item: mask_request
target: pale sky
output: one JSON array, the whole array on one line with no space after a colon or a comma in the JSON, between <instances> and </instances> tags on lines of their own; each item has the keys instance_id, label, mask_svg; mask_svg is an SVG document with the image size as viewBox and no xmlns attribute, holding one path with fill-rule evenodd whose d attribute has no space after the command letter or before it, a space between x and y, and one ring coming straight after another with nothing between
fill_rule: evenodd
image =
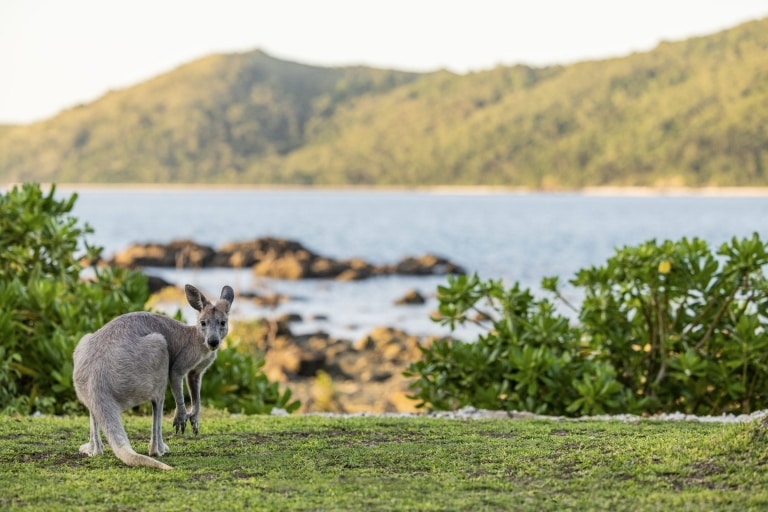
<instances>
[{"instance_id":1,"label":"pale sky","mask_svg":"<svg viewBox=\"0 0 768 512\"><path fill-rule=\"evenodd\" d=\"M549 65L620 56L651 49L662 40L672 41L713 33L749 20L768 17L768 0L271 0L0 0L0 123L24 123L49 118L65 108L95 100L110 89L125 88L172 69L184 63L212 53L246 51L259 48L276 57L311 64L330 66L356 64L416 71L430 71L442 68L461 73L512 64Z\"/></svg>"}]
</instances>

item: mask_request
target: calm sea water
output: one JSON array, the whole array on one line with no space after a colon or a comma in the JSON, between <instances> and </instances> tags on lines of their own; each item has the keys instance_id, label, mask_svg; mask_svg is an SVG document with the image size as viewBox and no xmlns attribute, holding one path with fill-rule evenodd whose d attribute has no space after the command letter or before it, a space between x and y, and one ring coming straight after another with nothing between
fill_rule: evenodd
<instances>
[{"instance_id":1,"label":"calm sea water","mask_svg":"<svg viewBox=\"0 0 768 512\"><path fill-rule=\"evenodd\" d=\"M429 252L439 254L486 278L501 278L537 289L542 277L558 275L566 282L579 268L603 263L619 246L636 244L652 239L662 240L697 236L716 246L735 236L742 237L758 232L764 240L768 239L768 197L660 196L598 196L575 194L545 194L379 191L240 190L104 190L84 189L79 192L74 214L96 230L89 240L104 247L108 256L134 242L166 242L183 237L216 247L228 242L272 236L297 240L319 254L342 259L360 257L375 263L388 263ZM447 332L429 320L429 312L436 308L434 299L424 306L393 306L393 302L411 288L431 296L445 277L387 277L357 282L313 281L288 282L253 277L247 270L181 271L151 268L151 272L179 284L190 282L215 295L224 283L245 291L285 293L295 299L279 307L277 312L298 312L308 320L294 327L297 332L321 329L338 336L355 337L379 325L392 325L417 334L442 334ZM234 313L246 316L266 313L242 301ZM328 320L310 320L319 316Z\"/></svg>"}]
</instances>

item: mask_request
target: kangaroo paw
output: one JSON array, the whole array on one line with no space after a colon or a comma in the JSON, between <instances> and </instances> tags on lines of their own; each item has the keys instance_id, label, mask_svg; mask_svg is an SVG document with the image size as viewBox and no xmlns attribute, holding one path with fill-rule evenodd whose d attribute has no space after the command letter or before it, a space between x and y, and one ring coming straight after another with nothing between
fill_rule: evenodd
<instances>
[{"instance_id":1,"label":"kangaroo paw","mask_svg":"<svg viewBox=\"0 0 768 512\"><path fill-rule=\"evenodd\" d=\"M95 447L93 443L89 442L80 446L79 453L84 455L91 456L99 455L103 454L103 448L96 446Z\"/></svg>"},{"instance_id":2,"label":"kangaroo paw","mask_svg":"<svg viewBox=\"0 0 768 512\"><path fill-rule=\"evenodd\" d=\"M173 423L175 430L176 434L183 433L185 432L187 420L186 414L182 414L184 415L179 415L175 416Z\"/></svg>"},{"instance_id":3,"label":"kangaroo paw","mask_svg":"<svg viewBox=\"0 0 768 512\"><path fill-rule=\"evenodd\" d=\"M168 445L164 443L156 444L154 445L150 444L149 451L149 456L162 456L169 452L169 448Z\"/></svg>"},{"instance_id":4,"label":"kangaroo paw","mask_svg":"<svg viewBox=\"0 0 768 512\"><path fill-rule=\"evenodd\" d=\"M188 413L187 418L189 421L192 428L193 433L198 436L199 428L199 418L197 414L189 414Z\"/></svg>"}]
</instances>

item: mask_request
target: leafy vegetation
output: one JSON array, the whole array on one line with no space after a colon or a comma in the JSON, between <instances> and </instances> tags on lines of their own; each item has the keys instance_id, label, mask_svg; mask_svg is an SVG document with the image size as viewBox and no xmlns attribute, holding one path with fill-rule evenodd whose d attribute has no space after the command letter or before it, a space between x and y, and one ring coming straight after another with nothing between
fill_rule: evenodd
<instances>
[{"instance_id":1,"label":"leafy vegetation","mask_svg":"<svg viewBox=\"0 0 768 512\"><path fill-rule=\"evenodd\" d=\"M187 510L191 509L242 510L518 510L522 511L559 510L763 510L768 504L767 442L764 428L754 424L719 424L649 421L630 423L608 421L456 420L431 418L321 417L235 417L206 410L199 437L165 435L172 451L163 459L175 468L170 473L124 466L108 449L104 455L88 458L79 455L78 446L88 437L87 417L0 418L0 478L3 482L0 505L3 510ZM125 424L135 449L142 452L149 437L151 418L128 416Z\"/></svg>"},{"instance_id":2,"label":"leafy vegetation","mask_svg":"<svg viewBox=\"0 0 768 512\"><path fill-rule=\"evenodd\" d=\"M115 316L131 311L142 310L148 298L147 278L138 272L112 268L92 268L93 275L85 278L82 257L87 261L98 261L101 255L101 248L88 245L85 236L93 231L70 214L78 195L57 199L54 186L46 193L37 184L25 184L0 195L0 289L0 409L26 414L36 411L54 413L84 411L76 397L72 381L72 354L78 340L85 334L96 330ZM280 391L277 383L270 383L261 370L262 361L238 350L240 337L219 351L218 360L206 374L202 399L205 404L243 413L269 413L276 406L293 412L301 404L292 400L290 390Z\"/></svg>"},{"instance_id":3,"label":"leafy vegetation","mask_svg":"<svg viewBox=\"0 0 768 512\"><path fill-rule=\"evenodd\" d=\"M680 410L694 414L740 412L750 412L768 407L768 340L764 327L768 318L768 285L764 271L768 262L768 249L756 234L749 238L733 239L712 253L704 241L697 239L646 243L639 246L621 248L604 266L580 271L572 283L586 292L579 316L580 332L594 359L607 361L616 371L618 380L624 388L633 391L639 405L645 410Z\"/></svg>"},{"instance_id":4,"label":"leafy vegetation","mask_svg":"<svg viewBox=\"0 0 768 512\"><path fill-rule=\"evenodd\" d=\"M517 283L507 290L500 280L483 281L476 275L449 276L449 285L438 287L439 320L452 328L474 320L484 325L494 317L489 331L470 343L454 339L435 340L429 348L422 347L423 358L409 366L406 376L417 378L410 387L416 391L413 396L431 409L450 410L470 405L488 410L522 410L561 415L578 396L572 383L597 373L590 361L582 357L577 331L570 326L567 318L557 314L552 303L545 299L537 301L528 289L521 289Z\"/></svg>"},{"instance_id":5,"label":"leafy vegetation","mask_svg":"<svg viewBox=\"0 0 768 512\"><path fill-rule=\"evenodd\" d=\"M768 337L764 328L768 317L768 284L763 270L768 264L768 247L756 236L723 244L714 254L701 239L646 243L618 249L604 266L581 270L571 283L584 293L575 324L558 312L550 300L537 298L516 283L507 289L500 280L483 281L475 275L450 277L448 286L439 287L439 320L452 327L474 321L488 328L474 343L443 339L422 350L423 359L409 366L407 375L414 377L414 397L431 409L453 409L467 405L496 410L520 410L561 415L587 415L601 413L649 413L681 411L694 414L746 413L768 408ZM556 278L544 278L542 287L564 301Z\"/></svg>"},{"instance_id":6,"label":"leafy vegetation","mask_svg":"<svg viewBox=\"0 0 768 512\"><path fill-rule=\"evenodd\" d=\"M660 45L652 51L615 59L536 69L526 66L501 67L459 76L445 71L420 74L364 68L323 68L280 61L257 51L243 54L210 56L129 89L112 92L90 105L72 108L45 122L0 130L0 181L192 183L196 182L321 185L348 184L377 185L496 185L551 189L601 185L688 186L723 186L768 185L765 120L768 91L768 65L764 56L768 40L768 18L708 36Z\"/></svg>"},{"instance_id":7,"label":"leafy vegetation","mask_svg":"<svg viewBox=\"0 0 768 512\"><path fill-rule=\"evenodd\" d=\"M96 269L92 279L84 280L81 275L83 267L78 259L78 253L94 260L100 255L101 248L85 245L84 236L92 231L70 215L77 195L61 201L55 197L55 186L45 194L38 185L26 184L0 196L0 272L0 361L0 410L9 409L27 413L37 410L45 412L61 412L72 411L78 408L72 380L72 353L78 339L85 333L94 331L111 318L129 310L142 308L148 296L146 278L140 274L118 269Z\"/></svg>"}]
</instances>

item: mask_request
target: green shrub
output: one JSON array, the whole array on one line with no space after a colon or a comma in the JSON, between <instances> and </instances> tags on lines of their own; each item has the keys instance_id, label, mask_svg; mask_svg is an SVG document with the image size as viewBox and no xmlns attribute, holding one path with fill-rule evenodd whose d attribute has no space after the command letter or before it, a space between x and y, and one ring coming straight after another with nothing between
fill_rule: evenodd
<instances>
[{"instance_id":1,"label":"green shrub","mask_svg":"<svg viewBox=\"0 0 768 512\"><path fill-rule=\"evenodd\" d=\"M528 289L521 289L518 283L506 290L500 280L481 281L477 275L448 277L449 286L438 288L440 321L453 328L471 321L488 327L488 332L471 343L454 340L437 340L428 348L422 348L423 359L409 366L406 375L417 378L410 387L417 392L412 396L420 401L419 405L437 409L452 409L467 405L494 410L524 410L538 413L557 414L575 413L588 414L619 411L627 393L615 380L614 370L609 364L585 357L578 330L569 324L568 318L557 313L553 304L546 299L536 300Z\"/></svg>"},{"instance_id":2,"label":"green shrub","mask_svg":"<svg viewBox=\"0 0 768 512\"><path fill-rule=\"evenodd\" d=\"M488 329L472 344L453 340L435 342L430 349L423 349L423 359L411 365L405 375L416 378L411 387L421 406L444 410L470 404L482 408L576 415L609 412L649 413L679 411L698 414L745 413L768 407L768 339L764 326L768 312L768 290L763 270L768 261L766 245L756 236L724 244L714 255L701 239L644 243L638 246L621 248L602 266L581 270L571 283L584 294L575 326L556 311L551 301L535 299L529 290L522 290L517 283L507 290L500 281L482 281L476 276L449 277L448 286L438 287L440 321L452 328L474 320ZM542 286L565 303L556 278L544 278Z\"/></svg>"},{"instance_id":3,"label":"green shrub","mask_svg":"<svg viewBox=\"0 0 768 512\"><path fill-rule=\"evenodd\" d=\"M733 239L713 253L704 241L696 238L658 244L652 241L633 247L622 248L602 266L581 270L572 283L584 290L584 300L579 314L580 330L595 359L605 361L616 368L618 381L633 392L635 399L644 411L681 411L697 414L750 412L768 407L768 336L765 331L768 303L768 290L763 270L768 261L766 246L756 234L743 240ZM556 282L551 282L550 289L557 292Z\"/></svg>"},{"instance_id":4,"label":"green shrub","mask_svg":"<svg viewBox=\"0 0 768 512\"><path fill-rule=\"evenodd\" d=\"M148 297L147 277L140 273L116 268L92 268L93 275L84 280L82 261L98 261L103 249L86 245L85 236L93 231L89 226L81 224L70 214L78 195L60 200L55 197L55 186L45 193L38 184L24 184L0 196L0 339L0 410L25 414L35 411L50 413L84 412L77 400L72 381L72 353L82 335L96 330L109 320L125 312L143 310ZM236 345L220 349L217 361L206 375L201 398L205 404L245 413L266 413L276 406L294 411L301 404L290 401L290 390L280 393L276 383L270 383L260 370L262 363L238 351Z\"/></svg>"},{"instance_id":5,"label":"green shrub","mask_svg":"<svg viewBox=\"0 0 768 512\"><path fill-rule=\"evenodd\" d=\"M85 245L84 236L92 232L88 225L82 225L70 214L77 195L61 200L54 197L55 187L44 193L38 184L24 184L0 196L0 339L0 409L28 413L34 410L59 413L79 409L72 382L72 352L80 337L99 328L104 322L126 311L141 309L146 301L148 292L146 277L137 273L113 268L95 269L92 279L82 279L83 266L78 259L81 255L93 260L100 256L101 248Z\"/></svg>"}]
</instances>

